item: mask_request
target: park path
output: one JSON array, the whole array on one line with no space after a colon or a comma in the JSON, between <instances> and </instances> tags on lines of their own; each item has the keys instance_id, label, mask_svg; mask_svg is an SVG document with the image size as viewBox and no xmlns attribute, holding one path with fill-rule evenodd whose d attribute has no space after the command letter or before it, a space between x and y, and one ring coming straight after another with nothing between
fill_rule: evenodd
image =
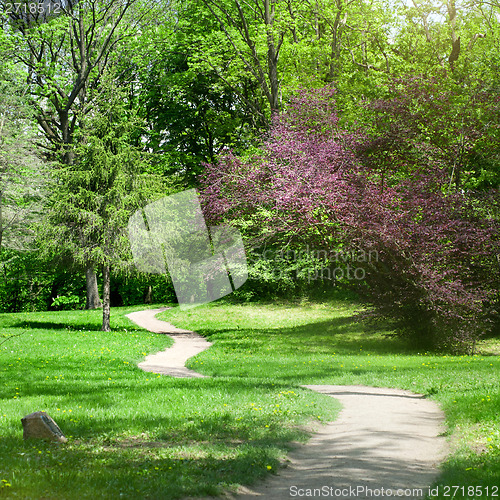
<instances>
[{"instance_id":1,"label":"park path","mask_svg":"<svg viewBox=\"0 0 500 500\"><path fill-rule=\"evenodd\" d=\"M209 348L212 344L201 336L191 331L180 329L164 321L156 319L157 314L170 308L163 308L140 311L128 314L127 317L135 323L144 328L152 332L157 333L166 334L174 340L173 346L163 351L153 354L147 356L144 361L138 364L138 367L145 371L177 377L205 377L205 376L185 367L186 361L190 358Z\"/></svg>"},{"instance_id":2,"label":"park path","mask_svg":"<svg viewBox=\"0 0 500 500\"><path fill-rule=\"evenodd\" d=\"M439 474L438 467L448 453L447 441L444 436L444 416L438 405L421 395L402 390L361 386L319 385L307 385L303 387L337 398L343 407L336 421L317 427L315 434L306 444L297 446L288 456L286 467L260 485L249 488L241 488L240 493L231 497L240 500L281 500L293 498L333 498L337 500L352 499L357 500L399 498L415 500L425 498L430 486ZM208 348L211 344L194 332L179 329L154 317L166 308L131 313L127 316L137 324L153 332L169 334L176 341L171 348L148 357L138 365L142 369L176 377L203 377L197 373L184 367L185 362L191 357Z\"/></svg>"}]
</instances>

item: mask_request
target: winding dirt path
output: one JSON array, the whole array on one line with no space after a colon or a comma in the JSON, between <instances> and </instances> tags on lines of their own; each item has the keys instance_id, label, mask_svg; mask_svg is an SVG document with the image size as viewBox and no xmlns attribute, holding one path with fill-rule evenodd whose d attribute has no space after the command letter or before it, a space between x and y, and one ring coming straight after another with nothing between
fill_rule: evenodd
<instances>
[{"instance_id":1,"label":"winding dirt path","mask_svg":"<svg viewBox=\"0 0 500 500\"><path fill-rule=\"evenodd\" d=\"M203 337L191 331L180 329L164 321L156 319L157 314L170 308L159 308L131 313L126 316L140 326L152 332L157 333L166 334L174 340L173 346L163 351L153 354L147 356L144 361L138 364L138 367L145 371L150 372L177 377L205 377L205 376L185 367L186 361L190 358L209 348L212 344Z\"/></svg>"},{"instance_id":2,"label":"winding dirt path","mask_svg":"<svg viewBox=\"0 0 500 500\"><path fill-rule=\"evenodd\" d=\"M442 434L444 430L444 416L438 405L421 395L402 390L359 386L309 385L304 387L334 397L340 401L343 408L337 420L317 428L317 433L304 445L300 445L289 455L286 467L257 487L241 489L239 494L233 497L242 500L254 500L258 499L281 500L293 498L325 498L366 500L395 498L424 499L431 485L438 475L438 467L448 453L447 441ZM211 344L194 332L179 329L154 317L166 308L131 313L127 316L137 324L153 332L169 334L176 341L171 348L148 357L138 366L144 370L177 377L203 377L196 372L187 369L184 365L189 358L208 348Z\"/></svg>"}]
</instances>

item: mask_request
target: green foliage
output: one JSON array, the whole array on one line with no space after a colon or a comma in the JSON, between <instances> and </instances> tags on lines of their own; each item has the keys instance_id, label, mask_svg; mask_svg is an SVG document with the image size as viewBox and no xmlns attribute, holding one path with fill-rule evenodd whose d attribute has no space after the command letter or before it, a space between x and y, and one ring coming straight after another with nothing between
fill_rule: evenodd
<instances>
[{"instance_id":1,"label":"green foliage","mask_svg":"<svg viewBox=\"0 0 500 500\"><path fill-rule=\"evenodd\" d=\"M30 23L29 29L22 23L13 23L5 29L7 38L15 49L11 52L12 61L23 71L31 106L45 140L44 146L46 154L53 159L68 164L72 162L72 146L81 123L82 116L93 112L95 93L102 89L103 81L113 73L112 67L116 60L122 58L126 42L140 31L139 24L147 19L142 0L128 0L121 2L114 0L72 2L64 7L61 15L50 19L45 23Z\"/></svg>"},{"instance_id":2,"label":"green foliage","mask_svg":"<svg viewBox=\"0 0 500 500\"><path fill-rule=\"evenodd\" d=\"M45 288L47 284L46 276L43 276L42 267L33 254L27 254L23 252L11 250L0 250L0 270L1 274L0 285L0 311L7 312L29 311L47 308Z\"/></svg>"},{"instance_id":3,"label":"green foliage","mask_svg":"<svg viewBox=\"0 0 500 500\"><path fill-rule=\"evenodd\" d=\"M231 294L230 300L241 300L245 301L290 299L299 297L320 298L325 299L340 296L357 296L346 288L348 284L346 280L348 263L344 261L327 259L325 250L315 250L306 246L294 245L285 246L275 245L270 245L260 248L248 248L246 253L248 272L248 279L242 287Z\"/></svg>"},{"instance_id":4,"label":"green foliage","mask_svg":"<svg viewBox=\"0 0 500 500\"><path fill-rule=\"evenodd\" d=\"M62 295L58 295L53 301L51 305L54 310L71 310L78 309L80 304L80 298L75 295L66 296Z\"/></svg>"},{"instance_id":5,"label":"green foliage","mask_svg":"<svg viewBox=\"0 0 500 500\"><path fill-rule=\"evenodd\" d=\"M34 145L36 134L32 122L33 118L23 86L15 69L6 58L10 51L0 46L0 249L5 248L19 250L29 248L34 235L29 227L32 222L39 217L41 199L44 193L44 177L46 168L41 162Z\"/></svg>"},{"instance_id":6,"label":"green foliage","mask_svg":"<svg viewBox=\"0 0 500 500\"><path fill-rule=\"evenodd\" d=\"M61 500L69 497L113 499L120 494L126 498L180 498L219 494L238 485L254 482L277 470L292 441L305 441L309 434L300 427L313 417L315 421L334 419L339 407L331 398L266 378L261 380L231 379L180 379L143 372L134 366L147 355L169 347L172 342L167 336L147 333L122 316L135 308L113 309L112 333L100 332L100 311L59 312L17 315L0 315L0 338L29 328L29 333L0 346L0 431L3 437L0 443L2 462L0 478L10 483L8 494L25 498L46 496ZM70 441L63 448L40 442L23 442L19 419L34 409L44 410L55 419Z\"/></svg>"},{"instance_id":7,"label":"green foliage","mask_svg":"<svg viewBox=\"0 0 500 500\"><path fill-rule=\"evenodd\" d=\"M0 252L0 271L2 279L0 279L0 312L40 311L49 310L54 300L58 295L65 296L77 296L80 304L85 303L85 285L84 280L77 269L66 267L58 267L53 261L42 259L36 248L28 252L24 251L4 250Z\"/></svg>"},{"instance_id":8,"label":"green foliage","mask_svg":"<svg viewBox=\"0 0 500 500\"><path fill-rule=\"evenodd\" d=\"M133 274L125 277L118 276L111 280L112 306L126 306L146 303L146 298L154 303L165 302L172 303L176 303L176 297L171 280L165 276L159 275L145 275L141 274L137 275ZM148 297L149 287L151 291L150 297Z\"/></svg>"},{"instance_id":9,"label":"green foliage","mask_svg":"<svg viewBox=\"0 0 500 500\"><path fill-rule=\"evenodd\" d=\"M123 103L123 94L111 85L101 99L98 113L87 118L80 132L79 142L75 150L75 162L70 165L61 165L52 172L53 189L48 202L48 212L41 233L45 253L68 257L82 266L91 263L95 265L111 265L116 269L126 269L130 251L125 231L130 215L154 197L161 194L161 184L155 175L147 174L147 164L143 153L133 145L133 137L139 126L133 111L128 110Z\"/></svg>"},{"instance_id":10,"label":"green foliage","mask_svg":"<svg viewBox=\"0 0 500 500\"><path fill-rule=\"evenodd\" d=\"M203 170L203 162L213 161L218 154L229 148L240 150L252 142L254 134L258 133L262 125L253 107L259 107L255 86L244 73L239 73L233 78L228 75L226 64L232 57L217 22L209 17L200 2L178 3L174 8L179 9L179 16L172 20L166 15L165 24L147 32L137 41L133 72L140 84L135 90L139 115L148 123L142 136L146 141L144 145L152 152L151 165L153 171L166 177L175 185L183 188L195 185L197 177Z\"/></svg>"}]
</instances>

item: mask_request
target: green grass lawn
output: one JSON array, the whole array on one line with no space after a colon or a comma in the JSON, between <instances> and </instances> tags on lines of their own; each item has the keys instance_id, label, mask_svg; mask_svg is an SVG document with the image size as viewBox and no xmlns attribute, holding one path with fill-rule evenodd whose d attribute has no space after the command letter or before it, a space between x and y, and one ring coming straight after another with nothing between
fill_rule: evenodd
<instances>
[{"instance_id":1,"label":"green grass lawn","mask_svg":"<svg viewBox=\"0 0 500 500\"><path fill-rule=\"evenodd\" d=\"M363 384L408 389L428 395L440 403L446 414L454 452L443 468L442 485L498 485L500 481L499 379L500 357L485 353L474 357L444 356L411 352L398 340L373 331L353 319L355 304L338 303L239 304L215 303L185 312L175 309L165 312L162 317L180 327L196 330L214 343L213 347L190 361L190 367L213 377L206 379L176 379L143 372L135 366L147 354L170 346L169 338L143 331L124 318L125 314L142 307L112 309L112 333L100 333L101 311L91 311L0 315L0 337L26 332L0 345L0 498L66 499L81 498L173 499L188 496L214 495L243 483L255 481L276 470L292 443L308 437L303 427L310 422L334 420L339 408L335 399L299 388L301 384ZM70 441L64 445L22 440L21 417L36 410L45 410L54 418ZM499 344L491 341L482 348L496 353Z\"/></svg>"}]
</instances>

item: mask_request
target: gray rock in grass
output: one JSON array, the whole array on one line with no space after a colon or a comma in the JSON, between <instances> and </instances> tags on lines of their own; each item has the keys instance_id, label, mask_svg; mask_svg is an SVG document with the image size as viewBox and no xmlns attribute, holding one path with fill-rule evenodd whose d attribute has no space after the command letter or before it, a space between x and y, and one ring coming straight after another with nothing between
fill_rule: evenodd
<instances>
[{"instance_id":1,"label":"gray rock in grass","mask_svg":"<svg viewBox=\"0 0 500 500\"><path fill-rule=\"evenodd\" d=\"M28 415L21 419L23 427L23 439L44 439L62 443L66 443L67 439L64 435L59 427L53 419L44 411L38 411Z\"/></svg>"}]
</instances>

